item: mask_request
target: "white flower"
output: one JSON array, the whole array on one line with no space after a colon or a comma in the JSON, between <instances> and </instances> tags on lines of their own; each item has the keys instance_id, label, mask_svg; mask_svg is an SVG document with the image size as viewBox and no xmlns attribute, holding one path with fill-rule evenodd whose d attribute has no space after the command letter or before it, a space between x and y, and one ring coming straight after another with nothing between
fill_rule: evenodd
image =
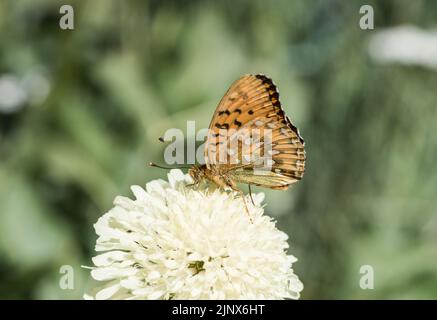
<instances>
[{"instance_id":1,"label":"white flower","mask_svg":"<svg viewBox=\"0 0 437 320\"><path fill-rule=\"evenodd\" d=\"M93 294L85 295L86 299L268 299L299 298L303 285L293 272L292 265L297 259L291 255L287 255L287 235L276 228L275 223L270 217L263 215L264 211L260 204L264 197L263 194L252 195L257 206L252 205L247 195L247 203L254 223L251 223L246 213L243 200L236 194L217 189L199 189L186 186L193 181L179 170L173 170L168 174L169 181L155 180L146 184L146 190L138 186L131 186L136 200L118 196L114 202L115 207L101 217L94 226L98 237L95 250L103 253L93 258L92 277L96 280L105 282L104 286L95 290Z\"/></svg>"}]
</instances>

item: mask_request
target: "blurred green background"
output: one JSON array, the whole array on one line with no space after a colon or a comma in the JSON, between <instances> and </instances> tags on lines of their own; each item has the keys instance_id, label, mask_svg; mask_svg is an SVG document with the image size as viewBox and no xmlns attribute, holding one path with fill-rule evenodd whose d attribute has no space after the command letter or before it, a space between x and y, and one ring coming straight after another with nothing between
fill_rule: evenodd
<instances>
[{"instance_id":1,"label":"blurred green background","mask_svg":"<svg viewBox=\"0 0 437 320\"><path fill-rule=\"evenodd\" d=\"M248 73L266 73L279 87L283 106L305 139L308 159L305 178L287 191L266 191L266 212L278 219L278 227L290 235L291 252L299 258L294 269L305 285L302 299L352 299L437 298L437 171L436 106L437 70L422 66L377 63L368 54L368 40L380 29L407 24L430 30L436 26L437 1L285 1L97 1L1 0L0 5L0 165L0 299L79 299L90 282L89 272L79 266L90 265L96 236L92 224L111 207L115 195L132 196L128 186L165 176L166 172L146 167L148 161L163 162L163 145L156 140L170 127L186 129L186 120L195 120L198 129L208 125L215 106L230 84L241 75ZM72 4L75 10L75 30L65 32L59 28L61 4ZM361 30L359 9L362 4L371 4L375 12L375 30ZM60 290L61 265L72 265L75 271L75 290ZM374 290L362 290L359 285L361 265L371 265L375 271Z\"/></svg>"}]
</instances>

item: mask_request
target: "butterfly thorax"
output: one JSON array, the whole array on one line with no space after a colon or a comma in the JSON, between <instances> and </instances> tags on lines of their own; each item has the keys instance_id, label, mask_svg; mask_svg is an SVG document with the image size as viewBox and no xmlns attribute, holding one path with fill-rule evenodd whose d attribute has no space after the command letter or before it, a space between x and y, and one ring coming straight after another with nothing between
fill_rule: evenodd
<instances>
[{"instance_id":1,"label":"butterfly thorax","mask_svg":"<svg viewBox=\"0 0 437 320\"><path fill-rule=\"evenodd\" d=\"M209 168L205 165L195 165L189 169L188 173L192 177L195 184L199 183L206 180L214 183L220 187L224 188L231 187L235 187L235 183L230 179L226 171L220 170L220 168L216 166Z\"/></svg>"}]
</instances>

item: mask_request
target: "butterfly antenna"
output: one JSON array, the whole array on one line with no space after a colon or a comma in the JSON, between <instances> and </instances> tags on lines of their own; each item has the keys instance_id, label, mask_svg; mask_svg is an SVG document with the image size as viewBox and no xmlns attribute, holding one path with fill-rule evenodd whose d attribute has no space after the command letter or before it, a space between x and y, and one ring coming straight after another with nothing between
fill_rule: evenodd
<instances>
[{"instance_id":1,"label":"butterfly antenna","mask_svg":"<svg viewBox=\"0 0 437 320\"><path fill-rule=\"evenodd\" d=\"M189 166L184 166L168 167L160 165L157 164L153 162L149 162L149 166L154 167L155 167L167 170L176 169L181 169L179 168L186 169L191 167Z\"/></svg>"}]
</instances>

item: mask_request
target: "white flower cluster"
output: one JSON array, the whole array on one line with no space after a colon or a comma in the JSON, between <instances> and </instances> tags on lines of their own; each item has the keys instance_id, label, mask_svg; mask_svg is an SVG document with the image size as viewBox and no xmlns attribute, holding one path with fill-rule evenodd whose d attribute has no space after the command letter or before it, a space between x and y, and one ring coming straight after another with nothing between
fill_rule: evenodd
<instances>
[{"instance_id":1,"label":"white flower cluster","mask_svg":"<svg viewBox=\"0 0 437 320\"><path fill-rule=\"evenodd\" d=\"M287 255L287 235L276 228L274 222L270 217L263 215L264 211L260 204L264 197L263 193L254 195L255 207L247 200L253 223L251 223L246 213L243 200L236 194L218 190L198 189L186 186L191 182L191 178L178 170L173 170L168 175L169 181L155 180L146 184L146 190L138 186L131 186L136 200L118 196L114 202L115 207L101 217L94 226L98 237L95 250L102 253L93 258L92 277L96 280L105 282L103 286L84 296L87 299L298 299L303 286L293 271L292 265L297 259L291 255Z\"/></svg>"}]
</instances>

